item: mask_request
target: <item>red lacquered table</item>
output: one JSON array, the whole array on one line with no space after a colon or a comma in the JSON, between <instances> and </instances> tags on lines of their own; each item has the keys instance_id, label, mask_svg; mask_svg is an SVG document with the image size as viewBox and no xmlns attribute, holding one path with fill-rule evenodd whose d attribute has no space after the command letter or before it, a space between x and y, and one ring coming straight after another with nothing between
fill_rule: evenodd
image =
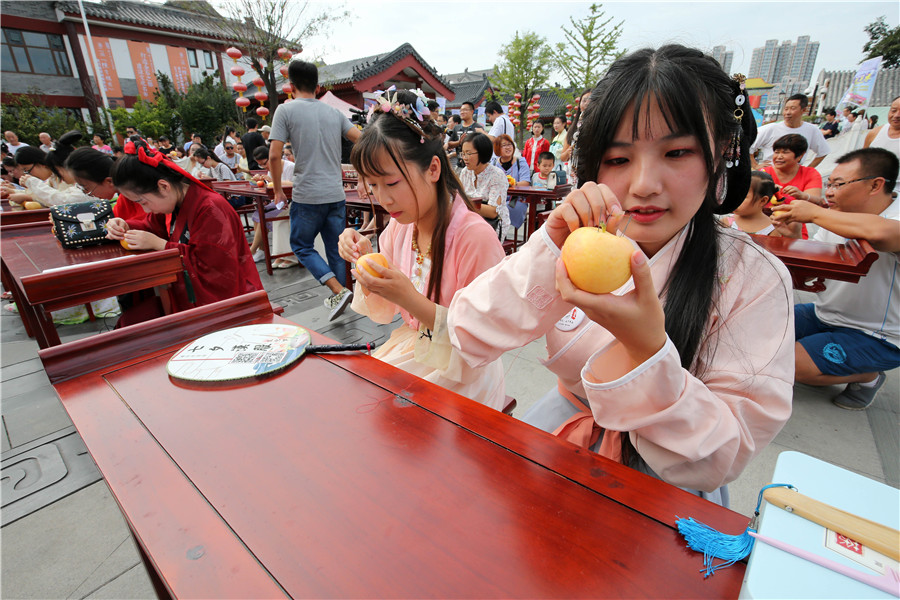
<instances>
[{"instance_id":1,"label":"red lacquered table","mask_svg":"<svg viewBox=\"0 0 900 600\"><path fill-rule=\"evenodd\" d=\"M171 303L168 286L181 276L184 267L177 249L149 252L128 252L119 243L109 243L78 249L64 249L52 234L49 221L35 223L4 226L0 232L0 268L4 285L12 294L29 335L34 337L41 349L61 343L49 312L122 294L163 286L163 307L170 311Z\"/></svg>"},{"instance_id":2,"label":"red lacquered table","mask_svg":"<svg viewBox=\"0 0 900 600\"><path fill-rule=\"evenodd\" d=\"M543 210L551 210L557 201L562 200L572 189L571 184L561 184L550 190L528 186L522 186L510 187L507 193L507 202L513 197L528 203L528 210L525 223L524 241L527 241L531 234L538 229L537 216L539 206ZM519 242L517 231L514 241L514 248L517 248Z\"/></svg>"},{"instance_id":3,"label":"red lacquered table","mask_svg":"<svg viewBox=\"0 0 900 600\"><path fill-rule=\"evenodd\" d=\"M273 315L264 293L258 292L41 351L48 376L122 509L160 592L178 597L459 598L620 597L737 598L745 566L739 564L704 580L700 572L703 557L689 550L673 526L676 516L691 516L732 534L745 530L746 518L568 443L362 354L308 356L279 375L243 386L200 388L168 379L165 363L179 347L210 331L248 323L287 322Z\"/></svg>"},{"instance_id":4,"label":"red lacquered table","mask_svg":"<svg viewBox=\"0 0 900 600\"><path fill-rule=\"evenodd\" d=\"M860 278L868 273L869 269L878 257L877 253L866 240L850 240L842 244L834 244L818 241L758 235L750 235L755 242L782 260L791 273L794 289L813 292L820 292L826 289L824 280L829 279L857 283Z\"/></svg>"}]
</instances>

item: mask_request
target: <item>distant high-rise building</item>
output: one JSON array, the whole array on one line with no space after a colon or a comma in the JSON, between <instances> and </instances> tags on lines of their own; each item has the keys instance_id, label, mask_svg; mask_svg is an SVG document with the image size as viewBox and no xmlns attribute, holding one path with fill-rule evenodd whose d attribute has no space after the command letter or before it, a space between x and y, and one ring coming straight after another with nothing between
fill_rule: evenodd
<instances>
[{"instance_id":1,"label":"distant high-rise building","mask_svg":"<svg viewBox=\"0 0 900 600\"><path fill-rule=\"evenodd\" d=\"M734 55L733 51L726 51L725 46L714 46L711 51L711 55L722 67L725 72L730 74Z\"/></svg>"},{"instance_id":2,"label":"distant high-rise building","mask_svg":"<svg viewBox=\"0 0 900 600\"><path fill-rule=\"evenodd\" d=\"M748 77L758 77L777 86L770 93L776 94L780 91L795 93L805 90L811 80L820 42L811 42L809 36L799 36L795 45L788 40L783 41L779 46L778 40L767 40L764 46L754 49L751 56L751 62Z\"/></svg>"}]
</instances>

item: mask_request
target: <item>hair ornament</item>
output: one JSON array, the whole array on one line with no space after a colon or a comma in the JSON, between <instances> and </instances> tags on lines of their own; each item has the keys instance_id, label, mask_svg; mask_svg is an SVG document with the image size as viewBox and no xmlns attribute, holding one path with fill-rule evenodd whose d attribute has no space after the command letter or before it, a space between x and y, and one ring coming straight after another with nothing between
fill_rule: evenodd
<instances>
[{"instance_id":1,"label":"hair ornament","mask_svg":"<svg viewBox=\"0 0 900 600\"><path fill-rule=\"evenodd\" d=\"M209 186L202 182L168 158L165 154L155 149L150 148L142 137L141 140L142 144L138 145L131 138L126 142L123 148L123 154L137 156L139 161L154 168L158 168L161 164L169 169L178 173L195 183L211 191L213 191Z\"/></svg>"},{"instance_id":2,"label":"hair ornament","mask_svg":"<svg viewBox=\"0 0 900 600\"><path fill-rule=\"evenodd\" d=\"M732 79L737 86L737 93L735 97L735 108L733 114L736 124L736 128L731 140L725 152L724 158L726 168L735 168L739 166L741 157L741 152L742 120L744 116L743 106L746 102L745 85L746 77L742 74L738 73L733 75Z\"/></svg>"},{"instance_id":3,"label":"hair ornament","mask_svg":"<svg viewBox=\"0 0 900 600\"><path fill-rule=\"evenodd\" d=\"M420 143L425 143L425 134L420 123L424 123L424 118L430 115L430 111L426 106L427 99L424 93L419 89L406 90L416 96L415 104L400 103L396 86L392 85L388 90L362 94L364 98L374 100L374 104L370 107L367 117L368 122L377 113L392 114L409 126L420 138Z\"/></svg>"}]
</instances>

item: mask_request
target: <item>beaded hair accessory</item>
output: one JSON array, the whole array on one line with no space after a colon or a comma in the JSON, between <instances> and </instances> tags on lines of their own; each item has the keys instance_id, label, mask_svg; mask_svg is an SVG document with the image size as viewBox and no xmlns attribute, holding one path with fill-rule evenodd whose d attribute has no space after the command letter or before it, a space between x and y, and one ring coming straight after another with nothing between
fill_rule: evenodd
<instances>
[{"instance_id":1,"label":"beaded hair accessory","mask_svg":"<svg viewBox=\"0 0 900 600\"><path fill-rule=\"evenodd\" d=\"M430 111L426 106L427 98L420 89L407 90L416 96L415 105L402 103L397 99L398 93L395 86L391 86L388 90L369 93L364 93L362 97L375 101L368 111L367 122L377 113L392 114L413 130L420 138L420 143L424 143L426 135L421 126L425 116L430 116Z\"/></svg>"},{"instance_id":2,"label":"beaded hair accessory","mask_svg":"<svg viewBox=\"0 0 900 600\"><path fill-rule=\"evenodd\" d=\"M727 148L724 155L726 169L738 167L741 157L741 147L742 128L741 123L744 115L743 106L746 102L745 87L745 83L746 77L742 74L735 74L732 79L738 85L738 92L734 99L735 108L733 114L737 127Z\"/></svg>"}]
</instances>

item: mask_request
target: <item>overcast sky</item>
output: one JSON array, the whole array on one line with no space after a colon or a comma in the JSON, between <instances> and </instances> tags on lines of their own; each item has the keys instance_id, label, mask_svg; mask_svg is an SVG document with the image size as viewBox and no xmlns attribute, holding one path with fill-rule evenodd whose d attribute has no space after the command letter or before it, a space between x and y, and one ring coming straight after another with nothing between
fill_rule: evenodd
<instances>
[{"instance_id":1,"label":"overcast sky","mask_svg":"<svg viewBox=\"0 0 900 600\"><path fill-rule=\"evenodd\" d=\"M753 49L772 39L796 41L797 36L808 35L820 44L813 79L824 69L833 70L854 69L863 58L862 47L869 39L863 28L883 14L891 28L898 25L898 4L896 0L885 2L830 2L819 0L794 2L603 2L603 10L617 21L624 21L621 46L631 49L677 42L707 50L721 44L734 52L733 72L747 73ZM393 50L408 41L439 74L491 68L495 64L499 49L519 31L532 30L554 43L564 41L561 25L569 26L569 17L584 18L589 12L590 2L496 2L467 2L351 0L344 3L354 17L333 29L328 39L314 39L307 42L305 53L312 57L320 56L329 64Z\"/></svg>"}]
</instances>

